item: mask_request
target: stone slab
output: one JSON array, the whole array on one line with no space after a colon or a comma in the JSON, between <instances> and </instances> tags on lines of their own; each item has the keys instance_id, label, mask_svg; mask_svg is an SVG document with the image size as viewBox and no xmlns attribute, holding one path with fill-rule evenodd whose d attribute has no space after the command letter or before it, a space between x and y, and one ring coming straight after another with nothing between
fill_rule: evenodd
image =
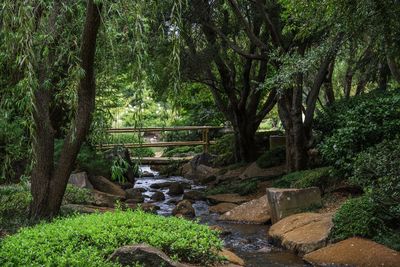
<instances>
[{"instance_id":1,"label":"stone slab","mask_svg":"<svg viewBox=\"0 0 400 267\"><path fill-rule=\"evenodd\" d=\"M294 189L290 188L286 189L278 188L268 188L266 189L268 201L271 209L271 220L272 224L276 223L281 219L293 214L303 212L309 209L321 206L321 194L319 188L315 187L300 189Z\"/></svg>"}]
</instances>

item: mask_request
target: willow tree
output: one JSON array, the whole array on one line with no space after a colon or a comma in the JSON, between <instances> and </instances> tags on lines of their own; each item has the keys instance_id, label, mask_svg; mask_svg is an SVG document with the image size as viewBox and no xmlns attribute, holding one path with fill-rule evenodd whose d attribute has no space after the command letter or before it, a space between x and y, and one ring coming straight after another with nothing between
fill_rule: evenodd
<instances>
[{"instance_id":1,"label":"willow tree","mask_svg":"<svg viewBox=\"0 0 400 267\"><path fill-rule=\"evenodd\" d=\"M95 4L92 0L88 0L84 9L80 4L70 8L62 1L34 1L28 4L20 2L7 2L3 4L4 17L3 19L4 31L14 31L10 41L18 41L18 46L9 49L16 54L16 59L20 64L24 74L22 79L26 80L32 94L33 140L33 146L34 162L31 177L31 189L33 200L31 204L30 215L33 219L50 218L58 214L69 176L74 166L75 159L88 132L95 103L95 90L94 64L97 37L100 25L101 4ZM55 104L56 88L65 82L62 65L63 64L73 67L73 63L65 57L73 55L75 51L79 51L79 80L76 86L77 104L74 118L64 142L60 158L56 165L54 157L55 123L51 117L52 105ZM78 26L82 31L80 40L76 39L72 32L67 32ZM79 21L85 13L84 25L79 25ZM76 40L80 44L80 48L76 48Z\"/></svg>"}]
</instances>

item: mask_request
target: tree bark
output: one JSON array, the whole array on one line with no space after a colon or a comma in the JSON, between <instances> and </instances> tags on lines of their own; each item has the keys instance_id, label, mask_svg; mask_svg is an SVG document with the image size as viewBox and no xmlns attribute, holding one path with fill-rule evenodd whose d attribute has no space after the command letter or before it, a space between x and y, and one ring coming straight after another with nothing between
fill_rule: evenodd
<instances>
[{"instance_id":1,"label":"tree bark","mask_svg":"<svg viewBox=\"0 0 400 267\"><path fill-rule=\"evenodd\" d=\"M85 71L85 75L81 78L79 86L77 90L78 98L78 106L76 112L74 121L68 134L64 141L59 162L55 166L54 161L54 131L51 126L49 111L49 104L52 99L49 91L44 88L39 88L35 95L35 110L34 115L36 128L34 149L36 162L33 170L31 179L32 183L32 193L33 199L30 211L31 218L35 220L42 219L50 219L58 214L69 176L73 168L77 155L90 127L92 113L95 105L95 89L94 64L97 36L100 23L100 12L101 6L94 4L93 0L87 2L86 16L81 46L81 67Z\"/></svg>"}]
</instances>

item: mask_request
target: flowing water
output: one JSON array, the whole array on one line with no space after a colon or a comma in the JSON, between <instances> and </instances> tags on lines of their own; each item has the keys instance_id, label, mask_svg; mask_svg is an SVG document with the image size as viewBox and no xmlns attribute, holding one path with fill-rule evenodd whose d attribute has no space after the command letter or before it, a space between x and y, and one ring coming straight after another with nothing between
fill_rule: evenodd
<instances>
[{"instance_id":1,"label":"flowing water","mask_svg":"<svg viewBox=\"0 0 400 267\"><path fill-rule=\"evenodd\" d=\"M293 267L308 266L299 257L294 254L273 246L269 244L267 236L268 225L261 225L238 223L230 223L217 221L218 214L208 212L208 205L206 201L197 201L192 205L196 213L196 217L201 223L211 225L219 225L231 233L223 237L225 246L234 252L245 260L246 266L253 267L280 267L289 266ZM176 202L182 199L182 195L172 197L167 194L168 188L154 189L150 187L153 184L158 184L166 182L173 182L186 183L190 184L191 188L185 190L205 190L204 186L193 185L193 181L177 176L167 178L159 176L157 172L152 171L149 166L141 166L142 172L154 173L154 177L146 177L138 178L134 188L143 188L147 191L143 194L150 196L156 191L162 191L165 195L165 200L153 203L161 208L157 214L165 216L170 216ZM150 199L146 199L148 202Z\"/></svg>"}]
</instances>

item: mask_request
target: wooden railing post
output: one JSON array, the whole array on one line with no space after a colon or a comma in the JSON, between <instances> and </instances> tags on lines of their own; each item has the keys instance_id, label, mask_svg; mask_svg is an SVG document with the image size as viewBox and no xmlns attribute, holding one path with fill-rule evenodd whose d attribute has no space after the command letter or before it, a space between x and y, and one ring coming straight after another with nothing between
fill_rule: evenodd
<instances>
[{"instance_id":1,"label":"wooden railing post","mask_svg":"<svg viewBox=\"0 0 400 267\"><path fill-rule=\"evenodd\" d=\"M203 129L203 143L204 141L203 149L203 153L208 153L209 147L209 135L208 137L209 130L210 129L207 128Z\"/></svg>"}]
</instances>

